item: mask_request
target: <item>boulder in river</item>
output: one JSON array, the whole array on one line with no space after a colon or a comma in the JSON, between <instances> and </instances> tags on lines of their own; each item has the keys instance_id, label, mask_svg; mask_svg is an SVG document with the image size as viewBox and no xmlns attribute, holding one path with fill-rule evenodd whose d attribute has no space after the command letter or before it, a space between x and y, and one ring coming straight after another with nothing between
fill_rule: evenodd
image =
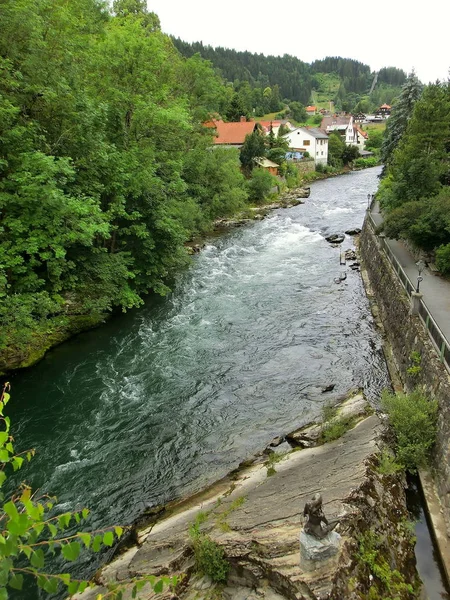
<instances>
[{"instance_id":1,"label":"boulder in river","mask_svg":"<svg viewBox=\"0 0 450 600\"><path fill-rule=\"evenodd\" d=\"M341 234L332 234L330 235L325 237L326 241L333 244L340 244L345 239L345 235Z\"/></svg>"},{"instance_id":2,"label":"boulder in river","mask_svg":"<svg viewBox=\"0 0 450 600\"><path fill-rule=\"evenodd\" d=\"M359 235L361 233L361 229L359 228L353 228L355 229L350 229L344 232L348 235L354 236L355 235Z\"/></svg>"}]
</instances>

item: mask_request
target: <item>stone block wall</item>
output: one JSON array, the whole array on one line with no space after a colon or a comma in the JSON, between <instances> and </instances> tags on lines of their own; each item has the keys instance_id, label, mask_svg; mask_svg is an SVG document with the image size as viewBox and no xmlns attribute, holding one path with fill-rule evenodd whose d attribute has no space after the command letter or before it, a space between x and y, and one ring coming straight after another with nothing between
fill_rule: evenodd
<instances>
[{"instance_id":1,"label":"stone block wall","mask_svg":"<svg viewBox=\"0 0 450 600\"><path fill-rule=\"evenodd\" d=\"M376 302L387 339L392 349L392 354L406 391L412 390L416 386L423 386L429 394L435 397L439 403L438 435L434 459L434 476L447 525L447 532L450 536L450 375L440 359L420 318L409 314L410 301L401 283L388 258L380 246L377 237L365 219L360 239L360 247L361 259L366 270L370 284L369 299L371 294ZM410 354L415 351L421 355L420 372L413 376L407 373L407 369L413 365Z\"/></svg>"}]
</instances>

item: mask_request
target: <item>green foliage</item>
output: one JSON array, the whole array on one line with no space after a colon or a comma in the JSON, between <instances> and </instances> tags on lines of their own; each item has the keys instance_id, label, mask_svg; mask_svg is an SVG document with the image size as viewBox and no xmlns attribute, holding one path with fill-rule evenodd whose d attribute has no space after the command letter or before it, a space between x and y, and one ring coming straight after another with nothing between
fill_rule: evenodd
<instances>
[{"instance_id":1,"label":"green foliage","mask_svg":"<svg viewBox=\"0 0 450 600\"><path fill-rule=\"evenodd\" d=\"M337 131L332 131L329 136L328 151L328 164L334 167L338 168L343 166L343 153L345 149L345 142Z\"/></svg>"},{"instance_id":2,"label":"green foliage","mask_svg":"<svg viewBox=\"0 0 450 600\"><path fill-rule=\"evenodd\" d=\"M371 600L397 600L418 597L416 591L411 583L405 581L404 576L397 570L392 570L384 555L386 551L386 545L383 541L383 538L372 531L368 531L358 539L358 550L355 557L358 562L366 568L373 579L368 597Z\"/></svg>"},{"instance_id":3,"label":"green foliage","mask_svg":"<svg viewBox=\"0 0 450 600\"><path fill-rule=\"evenodd\" d=\"M266 170L262 168L257 168L253 170L251 179L248 182L248 195L249 201L259 204L263 203L274 186L277 182L276 178L273 176Z\"/></svg>"},{"instance_id":4,"label":"green foliage","mask_svg":"<svg viewBox=\"0 0 450 600\"><path fill-rule=\"evenodd\" d=\"M397 460L407 471L414 472L418 468L427 464L435 441L437 425L438 404L436 400L429 399L419 388L408 394L392 394L386 391L382 394L382 407L387 412L390 424L396 437L396 452Z\"/></svg>"},{"instance_id":5,"label":"green foliage","mask_svg":"<svg viewBox=\"0 0 450 600\"><path fill-rule=\"evenodd\" d=\"M268 457L264 464L265 464L267 471L267 476L269 477L275 474L276 470L275 466L278 462L282 461L285 456L285 454L271 451L268 455Z\"/></svg>"},{"instance_id":6,"label":"green foliage","mask_svg":"<svg viewBox=\"0 0 450 600\"><path fill-rule=\"evenodd\" d=\"M10 589L22 590L25 575L35 578L38 587L49 593L53 594L64 588L70 596L76 593L81 593L91 584L86 581L74 579L69 573L58 573L46 572L54 555L59 554L68 562L76 561L81 553L89 550L97 553L103 546L110 547L122 537L123 527L116 526L106 531L72 533L74 528L89 517L89 510L85 508L76 512L68 512L55 515L52 510L56 503L57 499L45 494L40 496L24 483L12 492L7 482L11 474L21 469L34 455L34 450L28 450L15 454L14 440L10 430L10 418L4 415L4 409L10 398L10 384L6 383L0 396L0 460L1 464L0 477L0 497L2 504L0 511L0 519L2 526L0 533L0 598L7 600ZM160 580L150 575L134 582L135 593L148 582L156 590L162 590L163 586L176 583L176 579L164 578ZM121 587L110 590L107 596L112 599L121 597Z\"/></svg>"},{"instance_id":7,"label":"green foliage","mask_svg":"<svg viewBox=\"0 0 450 600\"><path fill-rule=\"evenodd\" d=\"M246 136L245 141L240 151L240 160L243 168L247 173L251 173L251 172L255 166L255 158L260 158L265 156L266 152L266 143L264 134L260 128L257 128L253 133Z\"/></svg>"},{"instance_id":8,"label":"green foliage","mask_svg":"<svg viewBox=\"0 0 450 600\"><path fill-rule=\"evenodd\" d=\"M406 130L408 122L412 115L415 104L419 99L423 88L417 77L413 71L408 77L403 86L397 102L391 111L391 115L388 121L384 138L381 149L381 155L382 161L385 165L389 165L392 160L394 152Z\"/></svg>"},{"instance_id":9,"label":"green foliage","mask_svg":"<svg viewBox=\"0 0 450 600\"><path fill-rule=\"evenodd\" d=\"M308 116L306 112L305 106L299 102L293 101L289 105L289 112L290 116L293 120L297 122L302 123L306 122Z\"/></svg>"},{"instance_id":10,"label":"green foliage","mask_svg":"<svg viewBox=\"0 0 450 600\"><path fill-rule=\"evenodd\" d=\"M196 570L201 574L209 576L214 583L224 583L226 582L230 566L225 557L224 549L221 547L208 536L199 532L199 526L195 524L190 529L190 535L193 545Z\"/></svg>"},{"instance_id":11,"label":"green foliage","mask_svg":"<svg viewBox=\"0 0 450 600\"><path fill-rule=\"evenodd\" d=\"M375 156L371 157L363 158L361 157L357 158L353 161L353 165L354 167L359 169L370 168L378 165L379 163L379 159Z\"/></svg>"},{"instance_id":12,"label":"green foliage","mask_svg":"<svg viewBox=\"0 0 450 600\"><path fill-rule=\"evenodd\" d=\"M384 448L379 457L379 461L377 466L377 470L379 474L386 475L392 475L403 470L403 466L396 462L395 457L392 452Z\"/></svg>"},{"instance_id":13,"label":"green foliage","mask_svg":"<svg viewBox=\"0 0 450 600\"><path fill-rule=\"evenodd\" d=\"M421 372L421 362L422 358L420 353L416 351L412 351L410 355L410 358L411 366L407 368L407 372L410 376L414 377L418 377L418 376Z\"/></svg>"},{"instance_id":14,"label":"green foliage","mask_svg":"<svg viewBox=\"0 0 450 600\"><path fill-rule=\"evenodd\" d=\"M116 0L111 14L104 3L93 0L54 1L4 0L2 7L0 50L0 275L0 348L15 356L26 356L30 343L65 329L72 318L83 315L98 321L98 315L119 306L124 310L141 304L145 292L168 293L167 278L188 259L183 243L191 236L207 229L214 218L242 209L248 195L235 152L207 152L211 144L210 132L200 126L209 113L224 109L230 102L230 92L208 62L196 55L184 60L160 29L159 21L142 0Z\"/></svg>"},{"instance_id":15,"label":"green foliage","mask_svg":"<svg viewBox=\"0 0 450 600\"><path fill-rule=\"evenodd\" d=\"M405 238L409 240L418 247L431 251L437 247L450 243L450 187L445 187L436 196L426 199L407 202L396 208L391 209L387 214L383 226L383 230L388 237L395 239ZM393 193L391 183L393 179L389 177L383 182L381 194L383 205L390 202Z\"/></svg>"},{"instance_id":16,"label":"green foliage","mask_svg":"<svg viewBox=\"0 0 450 600\"><path fill-rule=\"evenodd\" d=\"M439 246L436 251L436 265L440 272L445 275L450 275L450 243L443 245Z\"/></svg>"}]
</instances>

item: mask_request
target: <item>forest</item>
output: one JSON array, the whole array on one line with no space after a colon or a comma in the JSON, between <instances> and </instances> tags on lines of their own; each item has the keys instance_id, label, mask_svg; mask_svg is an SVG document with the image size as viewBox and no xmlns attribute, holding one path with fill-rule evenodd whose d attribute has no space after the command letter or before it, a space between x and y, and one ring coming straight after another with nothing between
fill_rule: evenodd
<instances>
[{"instance_id":1,"label":"forest","mask_svg":"<svg viewBox=\"0 0 450 600\"><path fill-rule=\"evenodd\" d=\"M369 98L368 93L375 76L371 71L369 66L353 59L338 57L328 57L309 64L291 55L269 56L219 47L204 46L202 42L188 43L173 37L174 44L183 56L191 57L197 54L209 61L224 79L232 84L239 96L241 104L247 113L262 117L266 112L279 111L282 107L281 103L299 102L304 105L311 103L313 92L324 92L328 101L332 101L337 109L349 112L361 110L374 110L385 102L390 103L398 94L406 79L406 72L395 67L386 67L379 71L375 88ZM337 86L328 86L329 79L325 75L335 75L338 79ZM267 90L272 90L267 103ZM361 106L356 106L361 102L365 103Z\"/></svg>"}]
</instances>

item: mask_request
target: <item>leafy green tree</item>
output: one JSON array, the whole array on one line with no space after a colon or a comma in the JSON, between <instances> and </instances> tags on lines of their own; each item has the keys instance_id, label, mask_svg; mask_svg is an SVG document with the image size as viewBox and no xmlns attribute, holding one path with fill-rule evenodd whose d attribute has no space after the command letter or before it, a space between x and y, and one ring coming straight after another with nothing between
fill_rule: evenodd
<instances>
[{"instance_id":1,"label":"leafy green tree","mask_svg":"<svg viewBox=\"0 0 450 600\"><path fill-rule=\"evenodd\" d=\"M301 123L306 122L308 116L306 112L305 106L299 102L293 101L289 103L289 107L290 113L293 119L297 122Z\"/></svg>"},{"instance_id":2,"label":"leafy green tree","mask_svg":"<svg viewBox=\"0 0 450 600\"><path fill-rule=\"evenodd\" d=\"M342 153L342 158L344 165L347 165L353 162L353 161L359 157L360 153L359 154L359 149L357 146L351 145L345 145L345 146Z\"/></svg>"},{"instance_id":3,"label":"leafy green tree","mask_svg":"<svg viewBox=\"0 0 450 600\"><path fill-rule=\"evenodd\" d=\"M343 166L343 155L345 148L345 142L337 131L332 131L329 136L328 147L328 164L332 166L337 168Z\"/></svg>"},{"instance_id":4,"label":"leafy green tree","mask_svg":"<svg viewBox=\"0 0 450 600\"><path fill-rule=\"evenodd\" d=\"M253 133L246 136L245 141L240 151L240 160L243 168L246 173L250 173L253 169L255 165L254 159L264 157L266 154L266 144L264 134L260 128L257 128Z\"/></svg>"},{"instance_id":5,"label":"leafy green tree","mask_svg":"<svg viewBox=\"0 0 450 600\"><path fill-rule=\"evenodd\" d=\"M266 170L262 168L255 168L252 172L252 176L248 183L249 201L259 204L263 203L277 182L276 178L273 176Z\"/></svg>"}]
</instances>

